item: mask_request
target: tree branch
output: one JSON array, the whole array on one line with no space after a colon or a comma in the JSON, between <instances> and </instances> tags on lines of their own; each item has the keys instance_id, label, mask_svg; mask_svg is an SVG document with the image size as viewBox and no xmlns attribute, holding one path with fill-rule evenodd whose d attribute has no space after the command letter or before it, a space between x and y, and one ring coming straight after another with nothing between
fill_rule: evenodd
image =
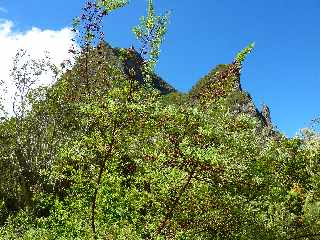
<instances>
[{"instance_id":1,"label":"tree branch","mask_svg":"<svg viewBox=\"0 0 320 240\"><path fill-rule=\"evenodd\" d=\"M94 192L92 203L91 212L91 225L94 237L94 239L97 239L96 233L95 220L95 216L96 204L97 196L99 189L101 181L102 176L105 170L106 161L111 155L113 149L115 138L115 132L117 125L116 123L115 123L113 128L111 142L110 142L108 151L105 157L105 158L100 164L100 168L99 173L96 184L96 188Z\"/></svg>"},{"instance_id":2,"label":"tree branch","mask_svg":"<svg viewBox=\"0 0 320 240\"><path fill-rule=\"evenodd\" d=\"M166 213L165 217L161 222L155 233L153 238L157 237L163 230L172 216L173 213L179 203L180 199L182 195L186 190L189 185L190 185L191 181L195 174L197 169L197 165L194 165L193 168L189 174L185 183L180 190L172 205L171 209Z\"/></svg>"}]
</instances>

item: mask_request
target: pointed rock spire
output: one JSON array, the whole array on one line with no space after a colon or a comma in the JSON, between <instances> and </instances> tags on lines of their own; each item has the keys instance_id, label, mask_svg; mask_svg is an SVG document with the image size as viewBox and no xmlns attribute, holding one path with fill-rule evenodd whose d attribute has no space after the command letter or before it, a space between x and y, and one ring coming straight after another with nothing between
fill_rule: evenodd
<instances>
[{"instance_id":1,"label":"pointed rock spire","mask_svg":"<svg viewBox=\"0 0 320 240\"><path fill-rule=\"evenodd\" d=\"M269 107L265 104L264 103L261 111L261 113L265 122L268 127L272 126L271 116Z\"/></svg>"}]
</instances>

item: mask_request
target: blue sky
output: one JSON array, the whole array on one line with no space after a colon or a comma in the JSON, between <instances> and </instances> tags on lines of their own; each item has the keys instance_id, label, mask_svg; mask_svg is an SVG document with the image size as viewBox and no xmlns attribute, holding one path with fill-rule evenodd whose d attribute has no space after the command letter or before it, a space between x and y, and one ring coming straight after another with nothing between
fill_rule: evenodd
<instances>
[{"instance_id":1,"label":"blue sky","mask_svg":"<svg viewBox=\"0 0 320 240\"><path fill-rule=\"evenodd\" d=\"M215 0L154 0L157 11L161 13L168 9L172 11L171 21L162 50L157 70L160 76L180 91L186 92L202 77L218 64L231 62L236 53L252 41L256 42L256 47L254 51L247 59L243 67L241 80L243 88L251 94L258 108L264 103L270 107L272 119L275 125L288 136L293 136L300 128L307 127L312 119L320 115L320 73L319 69L320 61L319 55L320 51L320 1L316 0L299 1L295 0L270 0L266 1L248 0L244 1L232 0L227 1ZM15 32L24 32L34 27L42 29L60 30L70 25L72 18L78 15L84 0L57 0L53 1L33 0L26 1L18 0L0 0L0 19L12 20ZM106 40L114 46L121 47L128 47L135 41L130 29L138 23L138 18L145 13L146 0L131 0L130 5L113 13L105 19Z\"/></svg>"}]
</instances>

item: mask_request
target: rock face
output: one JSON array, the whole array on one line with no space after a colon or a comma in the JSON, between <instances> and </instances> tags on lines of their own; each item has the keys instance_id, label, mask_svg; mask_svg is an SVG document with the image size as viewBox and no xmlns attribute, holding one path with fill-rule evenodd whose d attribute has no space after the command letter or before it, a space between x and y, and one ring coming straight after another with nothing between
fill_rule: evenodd
<instances>
[{"instance_id":1,"label":"rock face","mask_svg":"<svg viewBox=\"0 0 320 240\"><path fill-rule=\"evenodd\" d=\"M262 109L261 113L266 125L269 127L272 127L272 123L270 114L270 110L268 106L264 104L262 108Z\"/></svg>"},{"instance_id":2,"label":"rock face","mask_svg":"<svg viewBox=\"0 0 320 240\"><path fill-rule=\"evenodd\" d=\"M142 65L144 61L140 54L132 47L127 49L113 48L107 43L103 42L99 46L100 51L103 52L105 61L113 64L121 70L126 76L131 77L138 81L142 84L145 83L145 80L142 73ZM157 75L153 74L151 77L152 86L159 90L162 94L166 94L178 91L170 85ZM127 56L124 60L122 57L121 51L125 51Z\"/></svg>"}]
</instances>

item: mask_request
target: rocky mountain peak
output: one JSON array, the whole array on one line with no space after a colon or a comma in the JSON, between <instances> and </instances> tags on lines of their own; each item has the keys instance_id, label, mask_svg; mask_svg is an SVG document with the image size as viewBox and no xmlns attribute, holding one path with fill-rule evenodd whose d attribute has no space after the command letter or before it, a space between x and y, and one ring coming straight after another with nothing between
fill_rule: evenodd
<instances>
[{"instance_id":1,"label":"rocky mountain peak","mask_svg":"<svg viewBox=\"0 0 320 240\"><path fill-rule=\"evenodd\" d=\"M261 112L256 107L250 94L242 89L240 78L240 73L241 67L235 62L231 64L223 64L219 65L212 70L204 77L197 82L188 94L190 101L195 102L199 102L203 104L211 104L216 102L222 98L226 99L230 108L230 112L235 115L243 113L247 114L258 119L262 126L271 129L273 128L272 125L269 106L263 105Z\"/></svg>"}]
</instances>

